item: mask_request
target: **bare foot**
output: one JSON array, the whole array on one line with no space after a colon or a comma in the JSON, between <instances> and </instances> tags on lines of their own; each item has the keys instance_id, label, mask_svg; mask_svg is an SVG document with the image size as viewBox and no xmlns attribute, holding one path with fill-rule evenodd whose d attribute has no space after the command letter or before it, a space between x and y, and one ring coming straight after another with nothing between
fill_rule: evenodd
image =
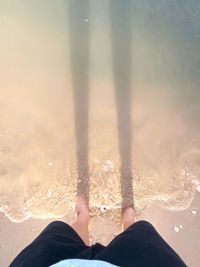
<instances>
[{"instance_id":1,"label":"bare foot","mask_svg":"<svg viewBox=\"0 0 200 267\"><path fill-rule=\"evenodd\" d=\"M76 219L74 223L72 224L72 228L74 229L84 242L87 245L89 245L89 232L88 228L90 217L88 202L85 197L81 196L82 197L78 197L77 200L75 209L76 215Z\"/></svg>"},{"instance_id":2,"label":"bare foot","mask_svg":"<svg viewBox=\"0 0 200 267\"><path fill-rule=\"evenodd\" d=\"M75 208L76 216L76 220L83 222L88 224L90 219L90 215L89 210L88 202L86 198L82 196L81 196L77 198L77 200Z\"/></svg>"},{"instance_id":3,"label":"bare foot","mask_svg":"<svg viewBox=\"0 0 200 267\"><path fill-rule=\"evenodd\" d=\"M135 208L130 207L126 207L128 208L124 208L122 211L121 220L122 227L124 231L125 230L130 226L135 223L136 219L136 213L134 209Z\"/></svg>"}]
</instances>

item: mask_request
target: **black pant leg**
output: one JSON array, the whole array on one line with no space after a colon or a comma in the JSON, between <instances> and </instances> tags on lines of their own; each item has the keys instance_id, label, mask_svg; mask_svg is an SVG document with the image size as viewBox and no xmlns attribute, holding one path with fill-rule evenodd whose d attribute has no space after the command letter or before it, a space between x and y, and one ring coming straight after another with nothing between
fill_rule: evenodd
<instances>
[{"instance_id":1,"label":"black pant leg","mask_svg":"<svg viewBox=\"0 0 200 267\"><path fill-rule=\"evenodd\" d=\"M91 247L86 246L83 241L79 236L73 229L72 227L65 223L60 221L56 221L49 224L34 241L23 250L14 260L10 265L10 267L46 267L53 264L65 259L74 258L83 251L88 249Z\"/></svg>"},{"instance_id":2,"label":"black pant leg","mask_svg":"<svg viewBox=\"0 0 200 267\"><path fill-rule=\"evenodd\" d=\"M96 255L94 259L106 261L119 266L126 267L151 267L184 267L186 266L179 256L176 253L162 238L151 224L145 221L140 221L130 226L126 231L125 231L113 239L109 245L102 251Z\"/></svg>"}]
</instances>

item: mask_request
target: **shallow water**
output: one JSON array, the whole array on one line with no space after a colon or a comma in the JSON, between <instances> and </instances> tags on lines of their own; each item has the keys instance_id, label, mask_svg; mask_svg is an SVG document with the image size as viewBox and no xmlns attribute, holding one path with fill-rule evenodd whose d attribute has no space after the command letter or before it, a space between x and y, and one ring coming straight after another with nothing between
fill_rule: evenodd
<instances>
[{"instance_id":1,"label":"shallow water","mask_svg":"<svg viewBox=\"0 0 200 267\"><path fill-rule=\"evenodd\" d=\"M198 56L200 45L200 7L198 1L160 1L160 5L155 5L154 1L110 1L91 1L90 6L88 1L5 1L0 1L0 28L2 39L0 46L0 96L0 210L12 221L21 222L30 217L38 218L61 217L66 214L70 217L73 211L76 194L89 191L91 211L95 216L105 212L111 219L121 206L134 202L138 213L155 202L166 209L177 210L187 209L192 201L195 193L200 191L200 137L199 78L200 62Z\"/></svg>"}]
</instances>

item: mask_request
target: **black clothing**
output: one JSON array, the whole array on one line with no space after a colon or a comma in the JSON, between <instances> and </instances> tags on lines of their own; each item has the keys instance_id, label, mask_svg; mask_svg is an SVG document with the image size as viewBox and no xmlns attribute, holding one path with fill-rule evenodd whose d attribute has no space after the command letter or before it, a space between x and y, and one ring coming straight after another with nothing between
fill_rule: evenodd
<instances>
[{"instance_id":1,"label":"black clothing","mask_svg":"<svg viewBox=\"0 0 200 267\"><path fill-rule=\"evenodd\" d=\"M185 264L172 248L168 245L151 224L145 221L136 222L123 232L117 236L106 246L104 246L98 243L91 246L86 246L83 241L73 229L72 227L65 223L60 221L56 221L49 224L36 239L19 254L11 264L10 267L46 267L65 259L71 259L75 258L80 259L90 259L106 261L106 262L123 267L185 267Z\"/></svg>"}]
</instances>

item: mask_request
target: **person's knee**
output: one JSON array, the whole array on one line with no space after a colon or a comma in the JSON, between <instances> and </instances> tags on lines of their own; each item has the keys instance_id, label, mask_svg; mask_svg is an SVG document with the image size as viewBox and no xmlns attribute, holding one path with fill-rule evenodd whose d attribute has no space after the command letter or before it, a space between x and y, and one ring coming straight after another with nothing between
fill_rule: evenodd
<instances>
[{"instance_id":1,"label":"person's knee","mask_svg":"<svg viewBox=\"0 0 200 267\"><path fill-rule=\"evenodd\" d=\"M68 227L69 229L69 225L64 222L60 221L54 221L50 223L49 223L43 231L43 233L46 232L55 232L53 233L58 232L62 231L60 232L62 232L66 230Z\"/></svg>"},{"instance_id":2,"label":"person's knee","mask_svg":"<svg viewBox=\"0 0 200 267\"><path fill-rule=\"evenodd\" d=\"M50 223L49 223L47 227L61 226L66 225L66 223L62 221L54 221Z\"/></svg>"},{"instance_id":3,"label":"person's knee","mask_svg":"<svg viewBox=\"0 0 200 267\"><path fill-rule=\"evenodd\" d=\"M144 220L139 220L141 221L138 221L131 225L126 231L137 229L147 229L156 231L155 230L155 229L153 225L149 222Z\"/></svg>"}]
</instances>

